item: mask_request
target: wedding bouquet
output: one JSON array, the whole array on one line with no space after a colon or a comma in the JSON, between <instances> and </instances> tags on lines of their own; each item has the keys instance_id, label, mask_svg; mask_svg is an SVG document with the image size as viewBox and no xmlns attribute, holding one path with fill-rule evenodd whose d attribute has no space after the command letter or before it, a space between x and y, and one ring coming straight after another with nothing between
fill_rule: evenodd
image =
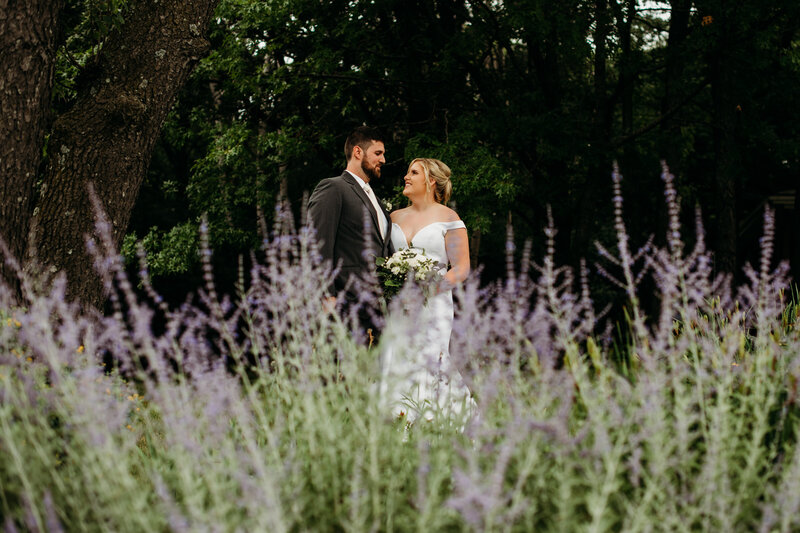
<instances>
[{"instance_id":1,"label":"wedding bouquet","mask_svg":"<svg viewBox=\"0 0 800 533\"><path fill-rule=\"evenodd\" d=\"M430 288L441 279L437 261L430 257L425 255L424 250L415 248L406 248L398 251L388 258L380 257L376 259L378 277L382 285L384 296L387 302L400 291L407 281L409 275L413 273L413 280L421 285L423 290L427 297Z\"/></svg>"}]
</instances>

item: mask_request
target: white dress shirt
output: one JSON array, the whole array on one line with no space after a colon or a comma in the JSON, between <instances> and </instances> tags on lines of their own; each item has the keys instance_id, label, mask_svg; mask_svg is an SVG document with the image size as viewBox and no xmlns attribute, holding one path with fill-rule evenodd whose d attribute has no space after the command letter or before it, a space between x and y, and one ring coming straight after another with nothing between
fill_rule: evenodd
<instances>
[{"instance_id":1,"label":"white dress shirt","mask_svg":"<svg viewBox=\"0 0 800 533\"><path fill-rule=\"evenodd\" d=\"M380 235L384 238L386 237L387 223L386 219L376 197L369 184L364 181L363 179L349 171L347 171L350 175L354 177L358 184L362 187L373 206L377 215L379 226Z\"/></svg>"}]
</instances>

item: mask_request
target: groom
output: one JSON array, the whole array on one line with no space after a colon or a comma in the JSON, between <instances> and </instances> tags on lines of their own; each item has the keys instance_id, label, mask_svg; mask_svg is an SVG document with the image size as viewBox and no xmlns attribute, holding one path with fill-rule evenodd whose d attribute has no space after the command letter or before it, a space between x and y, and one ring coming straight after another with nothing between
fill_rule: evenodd
<instances>
[{"instance_id":1,"label":"groom","mask_svg":"<svg viewBox=\"0 0 800 533\"><path fill-rule=\"evenodd\" d=\"M385 163L385 149L382 134L376 129L361 125L347 137L344 148L347 165L341 176L324 179L316 186L310 198L308 206L309 221L316 230L322 258L340 269L331 288L334 295L344 290L349 304L358 300L350 282L352 277L359 276L375 268L375 256L387 256L391 253L390 246L391 223L387 212L380 204L371 188L371 183L380 178L381 168Z\"/></svg>"}]
</instances>

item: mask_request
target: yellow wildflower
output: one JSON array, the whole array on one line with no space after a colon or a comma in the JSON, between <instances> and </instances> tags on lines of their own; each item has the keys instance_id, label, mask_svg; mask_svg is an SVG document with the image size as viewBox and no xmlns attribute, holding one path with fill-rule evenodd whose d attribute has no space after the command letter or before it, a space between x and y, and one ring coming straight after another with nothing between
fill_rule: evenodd
<instances>
[{"instance_id":1,"label":"yellow wildflower","mask_svg":"<svg viewBox=\"0 0 800 533\"><path fill-rule=\"evenodd\" d=\"M133 429L133 427L129 424L125 427L128 429L132 431Z\"/></svg>"},{"instance_id":2,"label":"yellow wildflower","mask_svg":"<svg viewBox=\"0 0 800 533\"><path fill-rule=\"evenodd\" d=\"M77 353L83 353L84 351L84 347L85 346L81 345L76 349Z\"/></svg>"},{"instance_id":3,"label":"yellow wildflower","mask_svg":"<svg viewBox=\"0 0 800 533\"><path fill-rule=\"evenodd\" d=\"M32 357L27 357L26 360L28 362L33 362L33 361Z\"/></svg>"},{"instance_id":4,"label":"yellow wildflower","mask_svg":"<svg viewBox=\"0 0 800 533\"><path fill-rule=\"evenodd\" d=\"M14 321L14 325L18 328L22 326L21 322L15 319Z\"/></svg>"}]
</instances>

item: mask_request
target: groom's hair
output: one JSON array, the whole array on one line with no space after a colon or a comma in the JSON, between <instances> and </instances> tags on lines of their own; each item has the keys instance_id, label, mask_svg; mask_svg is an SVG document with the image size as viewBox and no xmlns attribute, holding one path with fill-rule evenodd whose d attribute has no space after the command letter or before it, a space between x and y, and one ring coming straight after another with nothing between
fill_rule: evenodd
<instances>
[{"instance_id":1,"label":"groom's hair","mask_svg":"<svg viewBox=\"0 0 800 533\"><path fill-rule=\"evenodd\" d=\"M354 147L359 145L365 152L371 144L377 141L384 142L383 134L376 128L365 126L360 126L353 131L347 138L344 148L346 160L350 161Z\"/></svg>"}]
</instances>

